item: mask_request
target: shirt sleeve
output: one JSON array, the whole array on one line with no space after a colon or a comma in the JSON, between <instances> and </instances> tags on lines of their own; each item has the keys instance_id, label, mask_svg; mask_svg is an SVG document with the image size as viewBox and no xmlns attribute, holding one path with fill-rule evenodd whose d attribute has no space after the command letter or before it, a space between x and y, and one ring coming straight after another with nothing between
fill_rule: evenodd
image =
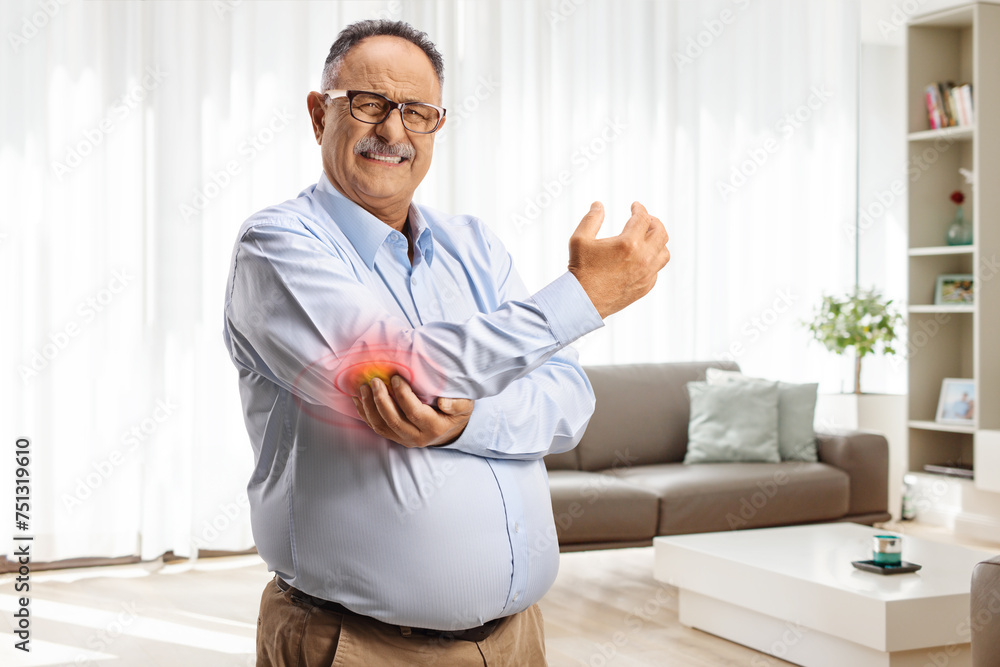
<instances>
[{"instance_id":1,"label":"shirt sleeve","mask_svg":"<svg viewBox=\"0 0 1000 667\"><path fill-rule=\"evenodd\" d=\"M365 379L376 373L386 378L396 372L408 380L419 397L427 403L440 396L480 399L497 394L541 365L580 336L604 324L576 279L568 272L532 296L504 302L493 313L479 313L463 323L435 322L413 327L404 319L386 311L344 258L295 220L268 220L247 229L236 248L231 289L226 306L226 340L236 364L260 374L304 400L356 417L351 397Z\"/></svg>"},{"instance_id":2,"label":"shirt sleeve","mask_svg":"<svg viewBox=\"0 0 1000 667\"><path fill-rule=\"evenodd\" d=\"M469 422L460 437L446 447L489 458L512 459L538 459L548 454L567 451L576 446L583 434L595 407L595 397L590 382L578 362L578 353L571 347L564 347L527 375L513 382L498 394L477 401ZM511 258L499 240L489 235L500 301L523 299L528 292L515 269ZM567 300L550 306L554 308L583 308L582 304ZM584 292L588 307L594 308Z\"/></svg>"}]
</instances>

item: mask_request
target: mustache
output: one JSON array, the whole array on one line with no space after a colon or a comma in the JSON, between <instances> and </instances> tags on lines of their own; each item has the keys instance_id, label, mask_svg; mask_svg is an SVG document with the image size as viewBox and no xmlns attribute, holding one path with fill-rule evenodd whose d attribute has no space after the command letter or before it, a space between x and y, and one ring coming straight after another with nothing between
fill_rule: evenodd
<instances>
[{"instance_id":1,"label":"mustache","mask_svg":"<svg viewBox=\"0 0 1000 667\"><path fill-rule=\"evenodd\" d=\"M392 156L396 156L407 159L412 159L415 155L415 150L411 144L405 143L388 144L379 137L371 135L366 135L357 142L354 147L354 154L359 155L363 153L372 152Z\"/></svg>"}]
</instances>

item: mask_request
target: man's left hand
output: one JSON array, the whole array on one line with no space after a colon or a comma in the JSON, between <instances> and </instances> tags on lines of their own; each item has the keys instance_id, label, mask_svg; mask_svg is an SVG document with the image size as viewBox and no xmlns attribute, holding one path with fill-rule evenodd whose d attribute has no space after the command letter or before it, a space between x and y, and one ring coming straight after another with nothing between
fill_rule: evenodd
<instances>
[{"instance_id":1,"label":"man's left hand","mask_svg":"<svg viewBox=\"0 0 1000 667\"><path fill-rule=\"evenodd\" d=\"M360 398L353 397L359 416L379 435L407 447L424 447L451 443L462 434L472 414L474 403L472 399L450 398L437 398L437 409L421 402L407 382L397 374L391 378L392 394L380 378L373 378L370 383L362 384L360 388Z\"/></svg>"}]
</instances>

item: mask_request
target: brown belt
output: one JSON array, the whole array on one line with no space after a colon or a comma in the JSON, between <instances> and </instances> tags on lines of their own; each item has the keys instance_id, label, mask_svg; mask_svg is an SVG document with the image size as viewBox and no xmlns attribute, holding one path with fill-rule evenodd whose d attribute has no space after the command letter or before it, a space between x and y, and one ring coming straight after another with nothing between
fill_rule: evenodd
<instances>
[{"instance_id":1,"label":"brown belt","mask_svg":"<svg viewBox=\"0 0 1000 667\"><path fill-rule=\"evenodd\" d=\"M498 618L476 627L457 631L445 631L387 624L399 629L403 636L417 635L442 639L448 641L455 640L473 642L483 641L493 633L504 618ZM275 583L280 590L289 593L292 598L309 604L320 609L380 623L382 622L354 611L339 603L312 596L293 587L281 578L275 575Z\"/></svg>"}]
</instances>

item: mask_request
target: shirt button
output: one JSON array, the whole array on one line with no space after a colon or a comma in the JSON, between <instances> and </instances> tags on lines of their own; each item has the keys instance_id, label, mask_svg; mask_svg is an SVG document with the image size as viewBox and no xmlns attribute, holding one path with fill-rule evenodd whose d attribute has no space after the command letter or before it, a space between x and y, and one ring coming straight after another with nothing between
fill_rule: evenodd
<instances>
[{"instance_id":1,"label":"shirt button","mask_svg":"<svg viewBox=\"0 0 1000 667\"><path fill-rule=\"evenodd\" d=\"M519 597L519 593L515 593L513 596L512 600L516 602L517 601Z\"/></svg>"},{"instance_id":2,"label":"shirt button","mask_svg":"<svg viewBox=\"0 0 1000 667\"><path fill-rule=\"evenodd\" d=\"M516 522L514 525L514 529L515 533L519 533L519 527L520 529L519 523Z\"/></svg>"}]
</instances>

